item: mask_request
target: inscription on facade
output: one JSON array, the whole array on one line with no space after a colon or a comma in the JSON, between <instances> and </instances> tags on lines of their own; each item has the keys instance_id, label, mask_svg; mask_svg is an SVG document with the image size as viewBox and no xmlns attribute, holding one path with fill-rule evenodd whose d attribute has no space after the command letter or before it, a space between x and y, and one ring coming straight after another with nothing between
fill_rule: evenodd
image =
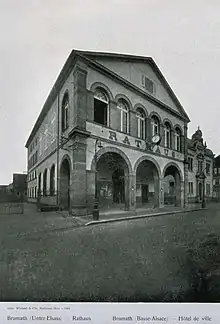
<instances>
[{"instance_id":1,"label":"inscription on facade","mask_svg":"<svg viewBox=\"0 0 220 324\"><path fill-rule=\"evenodd\" d=\"M151 143L145 142L144 140L134 139L128 139L130 138L126 135L123 139L120 139L121 142L129 146L135 146L135 147L143 149L147 151L152 151L153 149ZM109 135L108 138L113 141L118 142L117 133L113 131L109 131ZM166 148L165 147L163 151L166 156L169 156L169 150ZM156 153L161 154L161 149L158 145L155 151ZM174 159L176 156L174 151L173 150L170 154ZM133 143L130 142L133 141Z\"/></svg>"}]
</instances>

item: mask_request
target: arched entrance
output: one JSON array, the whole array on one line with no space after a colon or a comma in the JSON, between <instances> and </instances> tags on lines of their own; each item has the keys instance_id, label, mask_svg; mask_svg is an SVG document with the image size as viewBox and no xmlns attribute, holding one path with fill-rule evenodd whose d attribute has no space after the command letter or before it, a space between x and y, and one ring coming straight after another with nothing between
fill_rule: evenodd
<instances>
[{"instance_id":1,"label":"arched entrance","mask_svg":"<svg viewBox=\"0 0 220 324\"><path fill-rule=\"evenodd\" d=\"M70 205L70 164L68 160L69 159L64 159L61 165L60 170L60 205L62 209L67 210L69 209Z\"/></svg>"},{"instance_id":2,"label":"arched entrance","mask_svg":"<svg viewBox=\"0 0 220 324\"><path fill-rule=\"evenodd\" d=\"M136 208L141 207L152 208L159 206L159 174L156 165L151 161L146 159L144 160L138 164L136 171Z\"/></svg>"},{"instance_id":3,"label":"arched entrance","mask_svg":"<svg viewBox=\"0 0 220 324\"><path fill-rule=\"evenodd\" d=\"M127 207L129 198L128 195L128 176L129 172L127 164L123 157L119 154L114 152L107 152L102 154L97 163L97 183L98 193L99 207L101 210L118 209L123 209Z\"/></svg>"},{"instance_id":4,"label":"arched entrance","mask_svg":"<svg viewBox=\"0 0 220 324\"><path fill-rule=\"evenodd\" d=\"M201 182L199 182L199 191L198 189L199 193L199 201L202 201L203 195L203 186Z\"/></svg>"},{"instance_id":5,"label":"arched entrance","mask_svg":"<svg viewBox=\"0 0 220 324\"><path fill-rule=\"evenodd\" d=\"M181 206L181 175L180 171L177 166L171 164L166 166L164 172L164 182L163 180L164 186L164 204L166 205L170 205Z\"/></svg>"}]
</instances>

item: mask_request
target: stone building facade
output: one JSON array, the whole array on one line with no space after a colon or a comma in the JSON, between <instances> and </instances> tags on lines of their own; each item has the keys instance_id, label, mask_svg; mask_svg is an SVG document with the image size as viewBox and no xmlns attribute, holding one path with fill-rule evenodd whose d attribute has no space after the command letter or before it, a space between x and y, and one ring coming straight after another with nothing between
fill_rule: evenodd
<instances>
[{"instance_id":1,"label":"stone building facade","mask_svg":"<svg viewBox=\"0 0 220 324\"><path fill-rule=\"evenodd\" d=\"M193 134L191 139L188 139L188 202L201 202L204 196L206 200L211 200L213 195L213 167L214 155L212 151L207 148L206 142L203 143L202 132L198 126L198 130Z\"/></svg>"},{"instance_id":2,"label":"stone building facade","mask_svg":"<svg viewBox=\"0 0 220 324\"><path fill-rule=\"evenodd\" d=\"M122 208L128 210L133 210L139 207L160 207L166 204L174 204L178 206L185 206L188 201L188 166L187 161L189 154L194 154L194 148L188 154L187 126L190 120L171 88L152 58L108 53L77 51L73 50L67 60L45 103L26 144L28 151L28 200L35 202L39 195L43 203L51 205L59 205L64 209L68 209L72 215L91 213L93 208L96 184L99 200L100 209ZM152 145L152 139L158 133L161 141L156 145Z\"/></svg>"},{"instance_id":3,"label":"stone building facade","mask_svg":"<svg viewBox=\"0 0 220 324\"><path fill-rule=\"evenodd\" d=\"M214 159L213 176L213 199L217 201L220 201L220 155L219 155Z\"/></svg>"}]
</instances>

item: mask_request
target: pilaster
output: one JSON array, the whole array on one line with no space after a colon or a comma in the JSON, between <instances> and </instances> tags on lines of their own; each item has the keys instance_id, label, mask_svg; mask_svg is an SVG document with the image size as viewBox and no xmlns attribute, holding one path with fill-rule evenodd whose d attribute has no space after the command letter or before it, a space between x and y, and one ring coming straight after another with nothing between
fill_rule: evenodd
<instances>
[{"instance_id":1,"label":"pilaster","mask_svg":"<svg viewBox=\"0 0 220 324\"><path fill-rule=\"evenodd\" d=\"M72 122L73 128L77 127L85 129L86 127L87 107L87 92L86 85L87 73L86 68L83 66L85 65L77 64L74 69L73 73L74 79L74 98L73 102L74 106L73 113L73 124Z\"/></svg>"}]
</instances>

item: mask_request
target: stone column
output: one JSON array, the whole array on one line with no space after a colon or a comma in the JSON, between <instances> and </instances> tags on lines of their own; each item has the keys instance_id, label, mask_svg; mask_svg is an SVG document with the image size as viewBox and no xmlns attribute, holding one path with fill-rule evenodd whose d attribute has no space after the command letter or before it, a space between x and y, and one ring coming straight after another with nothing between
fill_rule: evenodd
<instances>
[{"instance_id":1,"label":"stone column","mask_svg":"<svg viewBox=\"0 0 220 324\"><path fill-rule=\"evenodd\" d=\"M160 131L161 141L160 145L164 147L165 145L165 128L163 124L161 124L160 127Z\"/></svg>"},{"instance_id":2,"label":"stone column","mask_svg":"<svg viewBox=\"0 0 220 324\"><path fill-rule=\"evenodd\" d=\"M164 207L164 182L163 180L165 179L160 178L159 181L159 187L160 191L159 195L160 193L159 205L160 209L162 207Z\"/></svg>"},{"instance_id":3,"label":"stone column","mask_svg":"<svg viewBox=\"0 0 220 324\"><path fill-rule=\"evenodd\" d=\"M129 202L129 210L135 210L136 208L136 177L135 173L133 173L129 175L129 196L128 194Z\"/></svg>"},{"instance_id":4,"label":"stone column","mask_svg":"<svg viewBox=\"0 0 220 324\"><path fill-rule=\"evenodd\" d=\"M86 139L85 139L78 135L76 135L76 139L75 146L73 149L73 168L70 186L71 190L70 189L71 209L71 214L75 216L86 215L87 211L87 184L86 161Z\"/></svg>"},{"instance_id":5,"label":"stone column","mask_svg":"<svg viewBox=\"0 0 220 324\"><path fill-rule=\"evenodd\" d=\"M125 202L125 210L129 210L129 201L130 199L129 195L130 191L129 188L130 190L129 185L129 174L125 174L124 179L124 186Z\"/></svg>"},{"instance_id":6,"label":"stone column","mask_svg":"<svg viewBox=\"0 0 220 324\"><path fill-rule=\"evenodd\" d=\"M138 133L137 122L136 113L134 111L130 111L130 125L132 125L132 127L130 129L130 135L136 137L138 137Z\"/></svg>"},{"instance_id":7,"label":"stone column","mask_svg":"<svg viewBox=\"0 0 220 324\"><path fill-rule=\"evenodd\" d=\"M71 208L70 213L76 216L81 215L85 215L87 212L87 185L86 162L86 152L87 146L86 139L88 135L86 131L86 122L88 106L88 92L86 88L86 82L87 74L86 67L80 62L76 64L73 72L74 78L74 95L73 128L70 135L73 140L73 167L71 180L70 187L70 192Z\"/></svg>"},{"instance_id":8,"label":"stone column","mask_svg":"<svg viewBox=\"0 0 220 324\"><path fill-rule=\"evenodd\" d=\"M171 143L170 148L171 150L175 150L175 130L171 129Z\"/></svg>"},{"instance_id":9,"label":"stone column","mask_svg":"<svg viewBox=\"0 0 220 324\"><path fill-rule=\"evenodd\" d=\"M109 123L110 128L111 128L117 131L120 131L121 127L121 118L120 111L117 107L117 103L114 101L110 101L109 104Z\"/></svg>"},{"instance_id":10,"label":"stone column","mask_svg":"<svg viewBox=\"0 0 220 324\"><path fill-rule=\"evenodd\" d=\"M151 119L152 118L148 117L146 119L146 139L150 142L151 142L152 136L152 128Z\"/></svg>"},{"instance_id":11,"label":"stone column","mask_svg":"<svg viewBox=\"0 0 220 324\"><path fill-rule=\"evenodd\" d=\"M181 181L180 186L180 205L183 209L185 205L184 196L184 190L185 192L184 185L184 181Z\"/></svg>"},{"instance_id":12,"label":"stone column","mask_svg":"<svg viewBox=\"0 0 220 324\"><path fill-rule=\"evenodd\" d=\"M94 121L94 95L92 91L87 90L86 95L87 93L86 108L87 106L86 112L87 110L87 120L90 121Z\"/></svg>"},{"instance_id":13,"label":"stone column","mask_svg":"<svg viewBox=\"0 0 220 324\"><path fill-rule=\"evenodd\" d=\"M175 202L175 206L180 207L181 205L181 183L180 178L178 173L176 173L175 176L175 198L176 196ZM184 190L183 184L182 186L182 190ZM183 202L182 200L182 204L183 206Z\"/></svg>"},{"instance_id":14,"label":"stone column","mask_svg":"<svg viewBox=\"0 0 220 324\"><path fill-rule=\"evenodd\" d=\"M161 185L159 177L156 175L154 175L154 207L157 208L160 206L160 191Z\"/></svg>"},{"instance_id":15,"label":"stone column","mask_svg":"<svg viewBox=\"0 0 220 324\"><path fill-rule=\"evenodd\" d=\"M73 128L77 127L81 129L85 129L86 128L87 108L88 101L87 100L87 94L88 92L86 88L86 83L87 73L86 69L83 65L79 64L77 64L74 69L73 73L74 79L74 102L73 107L74 105L73 114Z\"/></svg>"},{"instance_id":16,"label":"stone column","mask_svg":"<svg viewBox=\"0 0 220 324\"><path fill-rule=\"evenodd\" d=\"M87 177L87 208L88 214L92 214L93 208L94 208L95 190L95 171L88 170L86 171Z\"/></svg>"}]
</instances>

